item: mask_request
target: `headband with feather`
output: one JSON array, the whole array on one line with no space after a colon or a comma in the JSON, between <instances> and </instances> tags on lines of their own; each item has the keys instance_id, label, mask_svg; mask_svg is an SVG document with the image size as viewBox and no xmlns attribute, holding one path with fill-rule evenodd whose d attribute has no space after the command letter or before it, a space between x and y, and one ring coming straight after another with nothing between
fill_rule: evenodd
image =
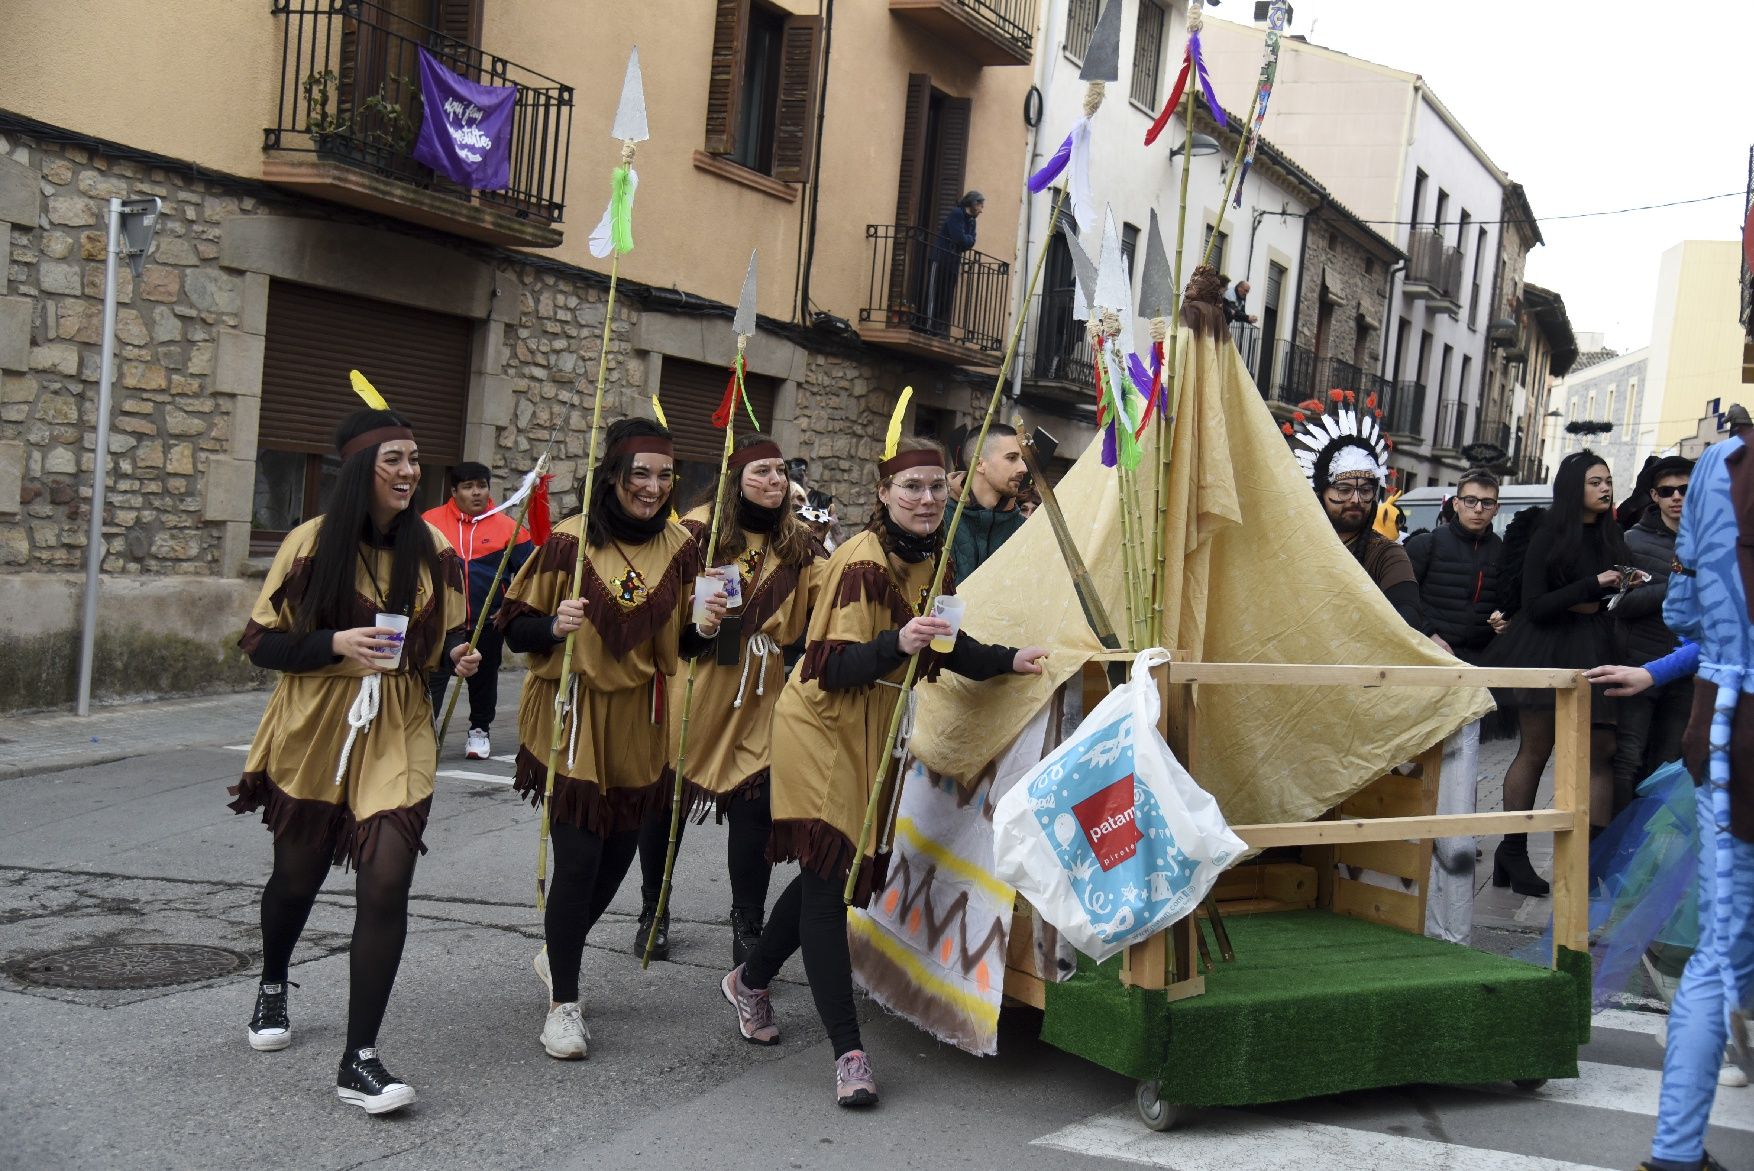
<instances>
[{"instance_id":1,"label":"headband with feather","mask_svg":"<svg viewBox=\"0 0 1754 1171\"><path fill-rule=\"evenodd\" d=\"M369 408L386 412L391 409L381 394L359 370L355 369L349 372L352 388Z\"/></svg>"},{"instance_id":2,"label":"headband with feather","mask_svg":"<svg viewBox=\"0 0 1754 1171\"><path fill-rule=\"evenodd\" d=\"M885 439L882 459L878 466L879 474L886 478L915 467L940 466L944 461L942 456L931 450L899 452L905 416L913 394L911 385L904 388L898 398L890 420Z\"/></svg>"}]
</instances>

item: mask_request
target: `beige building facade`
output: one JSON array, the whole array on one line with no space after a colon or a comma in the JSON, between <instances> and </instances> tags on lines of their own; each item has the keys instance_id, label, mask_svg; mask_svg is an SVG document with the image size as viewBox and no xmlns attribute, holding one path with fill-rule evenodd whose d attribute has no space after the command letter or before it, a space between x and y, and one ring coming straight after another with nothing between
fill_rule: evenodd
<instances>
[{"instance_id":1,"label":"beige building facade","mask_svg":"<svg viewBox=\"0 0 1754 1171\"><path fill-rule=\"evenodd\" d=\"M971 418L999 361L1017 229L1034 4L871 3L830 6L757 0L670 0L611 9L552 0L386 0L343 6L296 0L258 6L197 0L152 23L118 0L24 7L0 39L0 218L11 256L0 303L0 652L23 666L0 708L51 706L69 697L94 450L106 209L109 197L158 196L165 208L141 277L121 269L96 685L100 696L199 690L253 677L231 646L278 534L321 508L330 430L353 404L344 371L358 365L417 423L427 464L426 505L443 498L442 470L465 458L489 463L503 491L551 447L562 508L576 507L607 302L608 266L587 251L620 147L608 135L629 48L639 40L652 137L636 150L635 250L622 260L604 376L606 418L666 406L691 488L710 475L717 434L706 424L734 350L729 320L752 248L759 252L761 328L748 349L751 398L760 417L851 525L863 524L875 495L870 469L890 407L904 383L916 387L913 428L942 436ZM439 179L407 158L420 113L412 78L419 50L475 80L519 85L508 189L472 192ZM941 219L970 186L987 194L977 245L946 282L934 242ZM156 53L192 67L143 73L132 64Z\"/></svg>"}]
</instances>

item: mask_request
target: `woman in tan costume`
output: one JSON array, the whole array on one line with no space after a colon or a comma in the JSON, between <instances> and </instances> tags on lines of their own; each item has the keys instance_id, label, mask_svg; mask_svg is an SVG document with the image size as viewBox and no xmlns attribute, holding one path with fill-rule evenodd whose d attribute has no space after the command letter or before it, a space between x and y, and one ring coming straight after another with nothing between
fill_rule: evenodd
<instances>
[{"instance_id":1,"label":"woman in tan costume","mask_svg":"<svg viewBox=\"0 0 1754 1171\"><path fill-rule=\"evenodd\" d=\"M812 995L836 1053L836 1099L843 1107L872 1105L878 1094L860 1038L853 1000L843 887L849 873L908 657L921 653L920 679L932 680L943 667L978 681L1009 672L1039 674L1043 649L987 646L960 632L949 654L927 651L931 638L951 633L948 622L924 616L936 558L943 553L948 460L937 443L908 440L878 466L880 508L870 527L837 549L823 570L823 583L809 623L806 652L775 708L770 786L773 827L769 858L800 863L800 873L782 894L751 958L724 976L721 991L737 1010L739 1030L751 1042L774 1045L780 1039L766 988L792 953L802 950ZM884 880L887 856L866 858L856 884L855 905L865 907ZM953 593L953 573L945 574L944 593Z\"/></svg>"},{"instance_id":2,"label":"woman in tan costume","mask_svg":"<svg viewBox=\"0 0 1754 1171\"><path fill-rule=\"evenodd\" d=\"M292 1042L286 991L289 960L325 875L332 864L349 864L356 872L357 904L352 943L346 1049L338 1074L337 1095L375 1115L413 1102L414 1089L388 1073L377 1056L376 1039L404 947L408 891L430 809L436 754L432 709L424 680L445 654L461 678L474 674L481 657L466 645L462 564L441 534L410 508L421 476L417 446L406 420L389 410L361 410L344 421L335 440L342 462L329 510L290 533L278 551L239 645L259 667L283 672L264 712L231 807L240 814L259 809L274 838L274 866L261 903L264 967L248 1038L256 1050L281 1050ZM379 623L379 614L406 616L405 635Z\"/></svg>"},{"instance_id":3,"label":"woman in tan costume","mask_svg":"<svg viewBox=\"0 0 1754 1171\"><path fill-rule=\"evenodd\" d=\"M545 797L547 764L558 699L565 720L549 815L555 857L544 917L546 947L535 959L538 973L550 989L550 1007L540 1039L547 1054L561 1060L587 1057L589 1039L579 1002L579 971L587 935L612 899L635 855L641 819L665 802L667 677L677 672L680 660L709 650L724 611L724 593L716 591L700 628L687 623L701 553L691 533L668 518L675 466L669 432L647 419L624 419L607 428L606 453L584 513L565 519L513 580L495 620L511 649L530 656L520 704L515 790L539 806ZM580 539L587 544L581 598L571 595ZM562 685L563 644L576 631L571 678Z\"/></svg>"},{"instance_id":4,"label":"woman in tan costume","mask_svg":"<svg viewBox=\"0 0 1754 1171\"><path fill-rule=\"evenodd\" d=\"M743 963L762 930L772 866L765 858L771 823L768 789L772 713L785 682L784 652L802 639L827 555L789 504L786 461L779 447L764 435L750 434L738 438L718 502L721 518L714 558L720 567L735 565L740 579L742 604L724 623L714 653L696 668L693 705L690 713L684 796L688 813L729 822L726 862L731 886L732 963ZM666 810L648 817L640 839L643 908L634 940L634 953L643 955L659 894L668 848L670 818ZM671 678L670 752L674 761L679 745L685 671ZM681 519L704 551L707 546L713 507L709 500ZM668 912L659 922L652 958L668 958ZM673 788L673 772L666 770L666 788Z\"/></svg>"}]
</instances>

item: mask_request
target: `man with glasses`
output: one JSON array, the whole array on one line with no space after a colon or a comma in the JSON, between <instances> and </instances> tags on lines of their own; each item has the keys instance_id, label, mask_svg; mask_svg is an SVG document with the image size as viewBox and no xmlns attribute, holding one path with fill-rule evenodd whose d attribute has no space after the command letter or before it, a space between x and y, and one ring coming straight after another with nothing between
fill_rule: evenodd
<instances>
[{"instance_id":1,"label":"man with glasses","mask_svg":"<svg viewBox=\"0 0 1754 1171\"><path fill-rule=\"evenodd\" d=\"M1423 634L1431 632L1422 610L1415 575L1406 551L1401 545L1382 536L1370 526L1384 485L1372 471L1346 471L1334 476L1318 494L1329 520L1337 535L1405 621Z\"/></svg>"},{"instance_id":2,"label":"man with glasses","mask_svg":"<svg viewBox=\"0 0 1754 1171\"><path fill-rule=\"evenodd\" d=\"M1660 659L1676 648L1679 642L1663 621L1662 611L1693 462L1677 455L1660 459L1651 471L1651 504L1624 536L1638 567L1651 573L1650 583L1621 597L1615 607L1629 662L1642 663ZM1617 739L1614 763L1614 805L1616 813L1632 801L1637 783L1662 764L1680 757L1682 736L1692 707L1693 681L1691 674L1668 684L1619 701Z\"/></svg>"},{"instance_id":3,"label":"man with glasses","mask_svg":"<svg viewBox=\"0 0 1754 1171\"><path fill-rule=\"evenodd\" d=\"M1490 471L1475 468L1464 473L1448 503L1454 508L1453 518L1409 539L1405 546L1418 581L1422 606L1437 644L1464 661L1477 665L1496 633L1493 619L1498 607L1498 563L1503 542L1492 527L1499 508L1499 480ZM1465 944L1470 937L1475 860L1472 837L1438 839L1434 844L1431 881L1427 900L1426 933L1432 937ZM1478 720L1452 734L1445 742L1438 813L1475 813L1481 724Z\"/></svg>"}]
</instances>

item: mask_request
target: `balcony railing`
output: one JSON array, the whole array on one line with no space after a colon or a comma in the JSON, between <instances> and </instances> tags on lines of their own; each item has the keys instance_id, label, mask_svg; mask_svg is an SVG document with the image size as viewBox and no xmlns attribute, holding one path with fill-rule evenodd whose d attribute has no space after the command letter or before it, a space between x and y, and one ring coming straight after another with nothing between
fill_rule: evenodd
<instances>
[{"instance_id":1,"label":"balcony railing","mask_svg":"<svg viewBox=\"0 0 1754 1171\"><path fill-rule=\"evenodd\" d=\"M329 188L317 194L377 210L401 200L409 205L408 219L499 242L557 245L564 208L574 88L408 19L369 0L272 0L271 12L282 20L283 46L276 124L264 130L264 147L283 156L264 168L264 176L280 184ZM419 78L420 50L464 78L479 84L517 86L510 130L509 184L502 190L478 191L462 187L414 161L410 153L424 115ZM351 181L331 167L363 177ZM288 162L286 156L311 156L304 162Z\"/></svg>"},{"instance_id":2,"label":"balcony railing","mask_svg":"<svg viewBox=\"0 0 1754 1171\"><path fill-rule=\"evenodd\" d=\"M1258 325L1241 321L1231 322L1229 328L1232 339L1247 368L1252 371L1258 370L1261 340Z\"/></svg>"},{"instance_id":3,"label":"balcony railing","mask_svg":"<svg viewBox=\"0 0 1754 1171\"><path fill-rule=\"evenodd\" d=\"M1474 405L1454 398L1440 401L1434 442L1437 447L1458 451L1469 443L1471 429L1476 409Z\"/></svg>"},{"instance_id":4,"label":"balcony railing","mask_svg":"<svg viewBox=\"0 0 1754 1171\"><path fill-rule=\"evenodd\" d=\"M1317 360L1313 352L1291 341L1281 341L1264 348L1261 365L1257 372L1257 385L1264 397L1273 402L1295 406L1318 395L1322 389L1317 382Z\"/></svg>"},{"instance_id":5,"label":"balcony railing","mask_svg":"<svg viewBox=\"0 0 1754 1171\"><path fill-rule=\"evenodd\" d=\"M1392 434L1419 440L1423 438L1423 421L1426 399L1426 385L1415 381L1402 381L1393 384L1393 391L1389 399L1389 407L1386 418L1386 429Z\"/></svg>"},{"instance_id":6,"label":"balcony railing","mask_svg":"<svg viewBox=\"0 0 1754 1171\"><path fill-rule=\"evenodd\" d=\"M982 65L1027 65L1031 63L1037 16L1037 0L889 0L890 11L897 17L913 23L965 53Z\"/></svg>"},{"instance_id":7,"label":"balcony railing","mask_svg":"<svg viewBox=\"0 0 1754 1171\"><path fill-rule=\"evenodd\" d=\"M1459 310L1463 267L1463 255L1460 249L1449 246L1441 232L1416 230L1409 241L1407 270L1404 279L1404 289L1409 296L1433 302L1434 306L1452 312Z\"/></svg>"},{"instance_id":8,"label":"balcony railing","mask_svg":"<svg viewBox=\"0 0 1754 1171\"><path fill-rule=\"evenodd\" d=\"M1029 353L1025 356L1023 368L1025 381L1059 384L1095 404L1095 369L1085 329L1072 315L1075 289L1048 290L1038 295Z\"/></svg>"},{"instance_id":9,"label":"balcony railing","mask_svg":"<svg viewBox=\"0 0 1754 1171\"><path fill-rule=\"evenodd\" d=\"M958 253L942 242L937 232L918 226L878 224L866 227L872 253L867 304L860 310L861 334L875 344L887 344L913 352L973 364L1003 350L1010 281L1010 264L974 250Z\"/></svg>"}]
</instances>

